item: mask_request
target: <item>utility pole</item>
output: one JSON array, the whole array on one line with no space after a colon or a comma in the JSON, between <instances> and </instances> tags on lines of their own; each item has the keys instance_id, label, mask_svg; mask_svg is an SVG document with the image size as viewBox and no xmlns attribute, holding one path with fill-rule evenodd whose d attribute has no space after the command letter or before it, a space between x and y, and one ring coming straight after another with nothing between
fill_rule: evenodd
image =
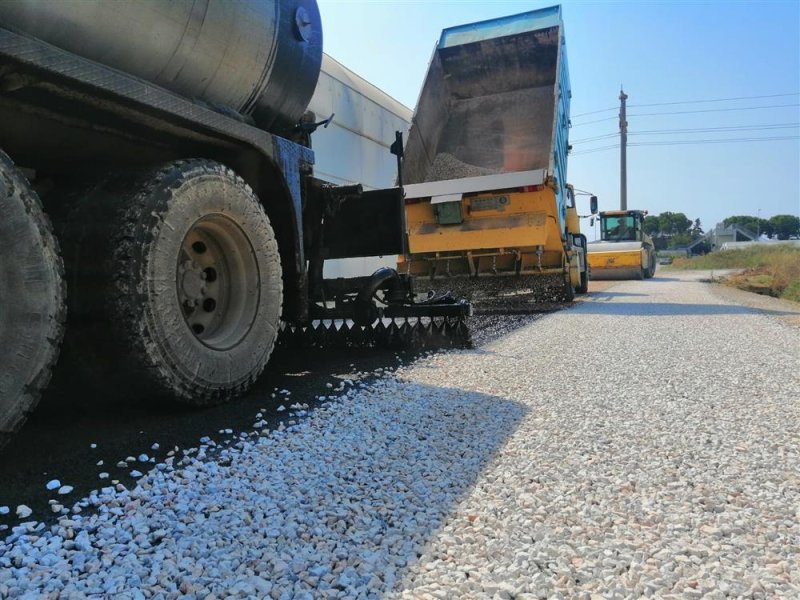
<instances>
[{"instance_id":1,"label":"utility pole","mask_svg":"<svg viewBox=\"0 0 800 600\"><path fill-rule=\"evenodd\" d=\"M621 160L620 200L620 210L627 210L627 163L626 159L627 131L626 110L626 101L628 97L621 88L619 99L620 99L620 111L619 115Z\"/></svg>"}]
</instances>

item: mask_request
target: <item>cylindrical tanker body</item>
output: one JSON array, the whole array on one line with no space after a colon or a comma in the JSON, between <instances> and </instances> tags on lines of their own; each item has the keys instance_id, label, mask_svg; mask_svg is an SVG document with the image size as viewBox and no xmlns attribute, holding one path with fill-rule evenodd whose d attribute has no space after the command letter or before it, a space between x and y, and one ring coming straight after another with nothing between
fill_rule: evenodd
<instances>
[{"instance_id":1,"label":"cylindrical tanker body","mask_svg":"<svg viewBox=\"0 0 800 600\"><path fill-rule=\"evenodd\" d=\"M172 0L166 3L147 0L128 0L124 2L105 2L101 0L16 0L12 2L0 2L0 23L79 55L129 73L187 97L200 99L215 107L225 107L245 115L252 115L259 127L278 134L293 126L303 114L316 86L322 57L322 31L319 11L315 0Z\"/></svg>"}]
</instances>

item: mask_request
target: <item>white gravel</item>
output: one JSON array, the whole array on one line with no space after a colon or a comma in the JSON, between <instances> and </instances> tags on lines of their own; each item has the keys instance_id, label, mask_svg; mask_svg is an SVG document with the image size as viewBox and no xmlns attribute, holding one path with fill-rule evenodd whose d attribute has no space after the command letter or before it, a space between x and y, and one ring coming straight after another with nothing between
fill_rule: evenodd
<instances>
[{"instance_id":1,"label":"white gravel","mask_svg":"<svg viewBox=\"0 0 800 600\"><path fill-rule=\"evenodd\" d=\"M677 597L797 597L800 593L800 401L800 331L776 319L723 301L707 285L678 278L622 283L571 310L549 315L476 350L433 355L367 386L356 386L303 418L287 413L279 431L232 439L233 447L218 447L207 437L196 452L170 457L143 477L136 489L103 488L79 503L95 510L62 518L57 525L21 524L0 547L0 597L47 595L152 597L206 596L292 598L470 598Z\"/></svg>"},{"instance_id":2,"label":"white gravel","mask_svg":"<svg viewBox=\"0 0 800 600\"><path fill-rule=\"evenodd\" d=\"M23 519L27 519L33 512L31 508L26 505L22 504L16 507L16 514L18 518Z\"/></svg>"}]
</instances>

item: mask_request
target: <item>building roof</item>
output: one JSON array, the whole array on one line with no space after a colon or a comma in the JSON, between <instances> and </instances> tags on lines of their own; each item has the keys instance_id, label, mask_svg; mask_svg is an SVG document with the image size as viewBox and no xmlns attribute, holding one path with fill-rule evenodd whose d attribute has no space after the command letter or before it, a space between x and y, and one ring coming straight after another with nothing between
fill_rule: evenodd
<instances>
[{"instance_id":1,"label":"building roof","mask_svg":"<svg viewBox=\"0 0 800 600\"><path fill-rule=\"evenodd\" d=\"M736 224L727 226L720 223L715 226L714 233L716 235L734 235L739 233L752 240L757 239L757 235L748 229Z\"/></svg>"}]
</instances>

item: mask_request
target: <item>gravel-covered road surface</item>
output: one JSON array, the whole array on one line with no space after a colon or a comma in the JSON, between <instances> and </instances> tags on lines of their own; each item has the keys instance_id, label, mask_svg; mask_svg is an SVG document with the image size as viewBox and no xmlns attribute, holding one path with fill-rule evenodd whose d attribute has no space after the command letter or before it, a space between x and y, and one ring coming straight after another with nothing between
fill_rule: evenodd
<instances>
[{"instance_id":1,"label":"gravel-covered road surface","mask_svg":"<svg viewBox=\"0 0 800 600\"><path fill-rule=\"evenodd\" d=\"M0 597L225 598L638 598L800 597L800 307L766 299L755 301L701 281L703 274L665 272L650 281L613 283L572 308L528 321L516 319L507 335L495 330L476 349L435 354L355 380L342 377L317 392L327 398L308 411L288 399L281 425L248 428L243 436L235 435L133 467L145 473L136 486L100 489L56 520L18 524L0 545Z\"/></svg>"}]
</instances>

